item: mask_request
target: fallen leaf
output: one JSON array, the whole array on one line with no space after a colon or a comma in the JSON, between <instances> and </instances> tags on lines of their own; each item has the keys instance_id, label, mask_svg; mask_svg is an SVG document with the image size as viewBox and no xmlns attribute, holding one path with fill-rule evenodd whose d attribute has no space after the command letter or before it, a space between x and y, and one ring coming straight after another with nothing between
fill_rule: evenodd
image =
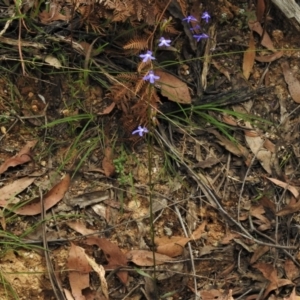
<instances>
[{"instance_id":1,"label":"fallen leaf","mask_svg":"<svg viewBox=\"0 0 300 300\"><path fill-rule=\"evenodd\" d=\"M283 53L283 51L279 51L274 53L273 54L260 56L255 56L255 60L259 61L260 62L272 62L282 57Z\"/></svg>"},{"instance_id":2,"label":"fallen leaf","mask_svg":"<svg viewBox=\"0 0 300 300\"><path fill-rule=\"evenodd\" d=\"M265 5L265 0L257 0L256 7L256 16L259 23L260 21L260 24L263 20L264 15L266 6Z\"/></svg>"},{"instance_id":3,"label":"fallen leaf","mask_svg":"<svg viewBox=\"0 0 300 300\"><path fill-rule=\"evenodd\" d=\"M110 114L111 111L115 108L116 104L117 103L113 102L101 112L97 113L99 115L106 115Z\"/></svg>"},{"instance_id":4,"label":"fallen leaf","mask_svg":"<svg viewBox=\"0 0 300 300\"><path fill-rule=\"evenodd\" d=\"M284 78L288 86L289 92L292 98L296 103L300 103L300 83L294 76L291 70L287 61L286 61L281 64L281 66L284 76Z\"/></svg>"},{"instance_id":5,"label":"fallen leaf","mask_svg":"<svg viewBox=\"0 0 300 300\"><path fill-rule=\"evenodd\" d=\"M4 173L9 167L14 167L25 163L31 161L32 157L31 156L31 150L35 145L37 142L35 139L34 141L30 141L26 143L26 145L22 148L18 154L6 160L0 167L0 174Z\"/></svg>"},{"instance_id":6,"label":"fallen leaf","mask_svg":"<svg viewBox=\"0 0 300 300\"><path fill-rule=\"evenodd\" d=\"M105 278L105 270L102 265L98 265L95 261L95 260L91 258L87 255L85 254L87 260L89 264L92 268L98 275L100 280L101 288L101 290L104 295L106 299L109 299L108 291L108 287L107 282Z\"/></svg>"},{"instance_id":7,"label":"fallen leaf","mask_svg":"<svg viewBox=\"0 0 300 300\"><path fill-rule=\"evenodd\" d=\"M68 275L71 288L72 294L76 300L85 300L85 295L84 297L81 291L89 287L89 273L92 270L86 258L85 251L84 249L71 243L67 264L68 269L70 270Z\"/></svg>"},{"instance_id":8,"label":"fallen leaf","mask_svg":"<svg viewBox=\"0 0 300 300\"><path fill-rule=\"evenodd\" d=\"M154 253L155 257L155 263L154 260L153 253L152 251L142 250L131 250L126 253L126 256L127 260L132 262L139 266L152 266L155 264L160 265L173 260L171 257L163 254L158 253Z\"/></svg>"},{"instance_id":9,"label":"fallen leaf","mask_svg":"<svg viewBox=\"0 0 300 300\"><path fill-rule=\"evenodd\" d=\"M252 152L260 162L263 168L270 174L272 173L271 164L271 159L272 153L264 148L263 147L264 141L259 135L255 133L255 137L252 132L246 131L245 132L245 137L246 141ZM248 122L246 122L246 126L250 126L248 127L251 128L251 124Z\"/></svg>"},{"instance_id":10,"label":"fallen leaf","mask_svg":"<svg viewBox=\"0 0 300 300\"><path fill-rule=\"evenodd\" d=\"M237 142L236 143L228 139L224 136L220 134L217 130L212 129L208 129L207 131L213 134L218 139L217 142L221 145L225 147L228 151L239 157L243 157L243 155L246 159L249 155L248 150Z\"/></svg>"},{"instance_id":11,"label":"fallen leaf","mask_svg":"<svg viewBox=\"0 0 300 300\"><path fill-rule=\"evenodd\" d=\"M263 37L261 41L261 45L262 45L268 49L274 52L276 52L276 50L274 47L269 35L268 34L261 26L261 24L257 21L249 21L248 24L249 28L253 31L254 31L260 35L261 37L263 33L264 33Z\"/></svg>"},{"instance_id":12,"label":"fallen leaf","mask_svg":"<svg viewBox=\"0 0 300 300\"><path fill-rule=\"evenodd\" d=\"M268 181L269 180L278 186L283 187L281 188L289 190L292 193L295 198L298 198L299 194L298 190L296 189L297 188L284 182L274 178L271 178L267 177Z\"/></svg>"},{"instance_id":13,"label":"fallen leaf","mask_svg":"<svg viewBox=\"0 0 300 300\"><path fill-rule=\"evenodd\" d=\"M291 259L286 259L284 263L284 267L285 273L288 279L292 281L300 277L299 270L299 269Z\"/></svg>"},{"instance_id":14,"label":"fallen leaf","mask_svg":"<svg viewBox=\"0 0 300 300\"><path fill-rule=\"evenodd\" d=\"M251 30L250 35L249 44L248 49L244 52L243 65L243 73L244 77L248 80L254 64L255 58L255 44L253 34Z\"/></svg>"},{"instance_id":15,"label":"fallen leaf","mask_svg":"<svg viewBox=\"0 0 300 300\"><path fill-rule=\"evenodd\" d=\"M277 283L278 281L277 272L275 268L270 264L264 263L265 262L260 262L252 266L257 269L262 273L265 278L271 282Z\"/></svg>"},{"instance_id":16,"label":"fallen leaf","mask_svg":"<svg viewBox=\"0 0 300 300\"><path fill-rule=\"evenodd\" d=\"M117 245L107 240L107 239L95 237L90 237L86 239L86 243L89 245L97 245L105 254L108 264L104 266L106 270L107 269L115 269L119 267L125 267L127 264L127 259L125 255L119 248ZM126 271L119 271L116 273L119 278L123 284L126 284L128 279L128 272Z\"/></svg>"},{"instance_id":17,"label":"fallen leaf","mask_svg":"<svg viewBox=\"0 0 300 300\"><path fill-rule=\"evenodd\" d=\"M190 104L191 102L191 98L188 86L184 82L173 75L170 74L159 69L156 69L154 74L160 76L160 78L157 82L160 86L161 90L161 94L166 97L170 100L176 102L184 104Z\"/></svg>"},{"instance_id":18,"label":"fallen leaf","mask_svg":"<svg viewBox=\"0 0 300 300\"><path fill-rule=\"evenodd\" d=\"M47 55L45 58L45 62L54 67L57 69L60 69L62 66L59 60L55 57L51 55Z\"/></svg>"},{"instance_id":19,"label":"fallen leaf","mask_svg":"<svg viewBox=\"0 0 300 300\"><path fill-rule=\"evenodd\" d=\"M205 232L205 228L207 224L207 221L204 220L198 227L191 235L190 238L196 240L201 238L203 233Z\"/></svg>"},{"instance_id":20,"label":"fallen leaf","mask_svg":"<svg viewBox=\"0 0 300 300\"><path fill-rule=\"evenodd\" d=\"M212 63L215 68L227 78L229 82L231 81L230 74L228 70L222 65L217 61L213 59L212 58Z\"/></svg>"},{"instance_id":21,"label":"fallen leaf","mask_svg":"<svg viewBox=\"0 0 300 300\"><path fill-rule=\"evenodd\" d=\"M25 189L32 184L32 183L35 179L36 178L28 177L23 177L23 178L16 180L15 180L10 184L7 185L0 189L1 201L7 201L11 202L14 198L14 197Z\"/></svg>"},{"instance_id":22,"label":"fallen leaf","mask_svg":"<svg viewBox=\"0 0 300 300\"><path fill-rule=\"evenodd\" d=\"M71 176L67 175L57 184L47 193L43 197L45 211L52 207L60 201L64 196L69 187L70 183L70 177ZM30 216L34 215L39 214L41 213L41 209L40 198L36 198L29 203L15 210L14 209L14 213L21 215L26 215ZM12 206L7 203L0 202L0 206L3 207L11 208Z\"/></svg>"},{"instance_id":23,"label":"fallen leaf","mask_svg":"<svg viewBox=\"0 0 300 300\"><path fill-rule=\"evenodd\" d=\"M257 260L267 252L271 249L270 248L269 246L262 245L258 245L257 249L254 252L251 258L250 263L251 264L255 263Z\"/></svg>"},{"instance_id":24,"label":"fallen leaf","mask_svg":"<svg viewBox=\"0 0 300 300\"><path fill-rule=\"evenodd\" d=\"M83 235L87 235L92 234L97 232L97 231L86 228L86 225L80 220L75 220L77 221L67 222L67 224L68 226L77 232Z\"/></svg>"},{"instance_id":25,"label":"fallen leaf","mask_svg":"<svg viewBox=\"0 0 300 300\"><path fill-rule=\"evenodd\" d=\"M283 216L297 212L300 210L300 201L299 201L295 203L290 203L287 205L281 210L276 213L277 216Z\"/></svg>"},{"instance_id":26,"label":"fallen leaf","mask_svg":"<svg viewBox=\"0 0 300 300\"><path fill-rule=\"evenodd\" d=\"M262 231L271 228L271 224L270 220L263 215L265 212L265 211L262 205L257 205L259 206L252 206L250 210L250 215L260 220L258 230Z\"/></svg>"},{"instance_id":27,"label":"fallen leaf","mask_svg":"<svg viewBox=\"0 0 300 300\"><path fill-rule=\"evenodd\" d=\"M173 236L169 238L170 237L165 236L160 238L155 238L155 244L157 245L156 252L166 255L170 257L175 257L180 255L183 253L184 247L191 239L189 238L178 236Z\"/></svg>"},{"instance_id":28,"label":"fallen leaf","mask_svg":"<svg viewBox=\"0 0 300 300\"><path fill-rule=\"evenodd\" d=\"M110 177L115 174L115 168L112 157L112 149L109 147L108 146L105 150L104 159L103 157L102 163L102 167L104 171L104 173L106 177Z\"/></svg>"}]
</instances>

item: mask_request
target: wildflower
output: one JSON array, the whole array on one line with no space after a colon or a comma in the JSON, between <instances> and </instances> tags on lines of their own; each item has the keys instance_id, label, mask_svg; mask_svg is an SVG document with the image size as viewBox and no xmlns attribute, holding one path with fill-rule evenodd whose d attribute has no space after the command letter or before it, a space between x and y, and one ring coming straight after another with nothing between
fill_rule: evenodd
<instances>
[{"instance_id":1,"label":"wildflower","mask_svg":"<svg viewBox=\"0 0 300 300\"><path fill-rule=\"evenodd\" d=\"M209 12L205 12L203 13L201 18L204 19L205 19L206 23L208 23L210 18L212 17L207 13Z\"/></svg>"},{"instance_id":2,"label":"wildflower","mask_svg":"<svg viewBox=\"0 0 300 300\"><path fill-rule=\"evenodd\" d=\"M147 54L140 54L139 57L142 58L144 63L148 61L149 60L155 60L155 58L156 57L152 56L152 51L149 50L145 53Z\"/></svg>"},{"instance_id":3,"label":"wildflower","mask_svg":"<svg viewBox=\"0 0 300 300\"><path fill-rule=\"evenodd\" d=\"M138 129L137 129L132 132L132 135L137 134L137 133L142 137L144 133L148 133L149 132L147 128L146 127L138 126Z\"/></svg>"},{"instance_id":4,"label":"wildflower","mask_svg":"<svg viewBox=\"0 0 300 300\"><path fill-rule=\"evenodd\" d=\"M191 16L189 16L183 19L181 20L183 21L187 21L185 22L189 23L192 21L196 21L194 22L198 21L195 17Z\"/></svg>"},{"instance_id":5,"label":"wildflower","mask_svg":"<svg viewBox=\"0 0 300 300\"><path fill-rule=\"evenodd\" d=\"M153 70L150 70L147 75L146 74L143 78L143 80L148 81L152 84L157 80L160 79L160 76L158 76L154 75L154 74Z\"/></svg>"},{"instance_id":6,"label":"wildflower","mask_svg":"<svg viewBox=\"0 0 300 300\"><path fill-rule=\"evenodd\" d=\"M197 43L198 42L202 39L205 38L209 38L209 36L207 34L203 33L199 35L193 35L193 37L197 39Z\"/></svg>"},{"instance_id":7,"label":"wildflower","mask_svg":"<svg viewBox=\"0 0 300 300\"><path fill-rule=\"evenodd\" d=\"M160 43L158 45L159 47L164 46L169 47L171 42L171 41L170 39L166 39L163 37L162 36L159 40Z\"/></svg>"},{"instance_id":8,"label":"wildflower","mask_svg":"<svg viewBox=\"0 0 300 300\"><path fill-rule=\"evenodd\" d=\"M198 25L198 24L197 25L189 29L192 31L199 30L202 28Z\"/></svg>"}]
</instances>

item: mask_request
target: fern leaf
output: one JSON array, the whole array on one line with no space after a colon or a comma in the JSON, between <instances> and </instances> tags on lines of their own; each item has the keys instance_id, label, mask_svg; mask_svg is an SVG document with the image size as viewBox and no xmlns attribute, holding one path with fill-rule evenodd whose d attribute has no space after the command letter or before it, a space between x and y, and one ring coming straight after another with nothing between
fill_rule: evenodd
<instances>
[{"instance_id":1,"label":"fern leaf","mask_svg":"<svg viewBox=\"0 0 300 300\"><path fill-rule=\"evenodd\" d=\"M124 49L132 49L143 50L148 48L148 41L146 39L140 38L136 38L134 39L133 39L128 43L123 46Z\"/></svg>"}]
</instances>

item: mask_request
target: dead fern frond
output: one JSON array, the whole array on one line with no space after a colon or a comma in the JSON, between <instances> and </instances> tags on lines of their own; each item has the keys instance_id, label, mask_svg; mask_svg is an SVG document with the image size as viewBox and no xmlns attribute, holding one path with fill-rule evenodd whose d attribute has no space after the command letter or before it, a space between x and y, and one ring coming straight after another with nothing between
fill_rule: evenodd
<instances>
[{"instance_id":1,"label":"dead fern frond","mask_svg":"<svg viewBox=\"0 0 300 300\"><path fill-rule=\"evenodd\" d=\"M138 80L135 86L135 94L139 93L140 91L145 85L147 83L148 86L150 84L148 83L144 80L142 79L144 78L140 78L140 80Z\"/></svg>"},{"instance_id":2,"label":"dead fern frond","mask_svg":"<svg viewBox=\"0 0 300 300\"><path fill-rule=\"evenodd\" d=\"M167 23L165 27L164 26L164 31L171 34L175 34L177 35L181 33L181 31L178 31L174 26L172 23Z\"/></svg>"},{"instance_id":3,"label":"dead fern frond","mask_svg":"<svg viewBox=\"0 0 300 300\"><path fill-rule=\"evenodd\" d=\"M136 82L138 80L139 76L137 74L131 73L120 73L117 75L116 76L117 79L121 79L122 81L122 79L128 82Z\"/></svg>"},{"instance_id":4,"label":"dead fern frond","mask_svg":"<svg viewBox=\"0 0 300 300\"><path fill-rule=\"evenodd\" d=\"M148 60L145 62L141 61L138 65L137 70L138 73L140 73L144 71L146 72L147 71L152 68L152 62L149 60ZM147 70L145 70L145 67L147 67Z\"/></svg>"},{"instance_id":5,"label":"dead fern frond","mask_svg":"<svg viewBox=\"0 0 300 300\"><path fill-rule=\"evenodd\" d=\"M123 49L132 49L141 50L148 49L148 43L147 39L139 37L138 37L131 40L126 44L123 47Z\"/></svg>"},{"instance_id":6,"label":"dead fern frond","mask_svg":"<svg viewBox=\"0 0 300 300\"><path fill-rule=\"evenodd\" d=\"M187 3L186 5L187 1L185 0L177 0L177 2L178 2L182 12L185 17L187 14Z\"/></svg>"}]
</instances>

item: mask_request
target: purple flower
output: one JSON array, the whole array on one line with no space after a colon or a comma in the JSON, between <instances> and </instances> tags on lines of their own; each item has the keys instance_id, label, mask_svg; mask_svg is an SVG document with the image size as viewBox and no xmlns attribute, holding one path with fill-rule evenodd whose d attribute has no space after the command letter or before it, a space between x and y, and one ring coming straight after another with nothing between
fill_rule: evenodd
<instances>
[{"instance_id":1,"label":"purple flower","mask_svg":"<svg viewBox=\"0 0 300 300\"><path fill-rule=\"evenodd\" d=\"M148 133L149 132L147 128L146 127L138 126L138 129L137 129L132 132L132 135L137 134L137 133L142 137L144 133Z\"/></svg>"},{"instance_id":2,"label":"purple flower","mask_svg":"<svg viewBox=\"0 0 300 300\"><path fill-rule=\"evenodd\" d=\"M182 21L187 21L185 22L190 23L192 21L196 21L194 22L198 21L195 17L191 16L187 16L186 18L182 19Z\"/></svg>"},{"instance_id":3,"label":"purple flower","mask_svg":"<svg viewBox=\"0 0 300 300\"><path fill-rule=\"evenodd\" d=\"M155 58L156 57L152 56L152 51L149 50L145 53L147 54L140 54L139 57L142 58L144 63L148 61L149 60L155 60Z\"/></svg>"},{"instance_id":4,"label":"purple flower","mask_svg":"<svg viewBox=\"0 0 300 300\"><path fill-rule=\"evenodd\" d=\"M198 24L194 27L190 28L191 31L200 30L201 28Z\"/></svg>"},{"instance_id":5,"label":"purple flower","mask_svg":"<svg viewBox=\"0 0 300 300\"><path fill-rule=\"evenodd\" d=\"M203 33L199 35L193 35L193 37L197 39L197 43L198 42L202 39L205 38L209 38L209 36L207 34Z\"/></svg>"},{"instance_id":6,"label":"purple flower","mask_svg":"<svg viewBox=\"0 0 300 300\"><path fill-rule=\"evenodd\" d=\"M162 36L159 40L160 43L158 45L159 47L164 46L169 47L171 42L171 41L170 39L166 39L163 37Z\"/></svg>"},{"instance_id":7,"label":"purple flower","mask_svg":"<svg viewBox=\"0 0 300 300\"><path fill-rule=\"evenodd\" d=\"M205 12L203 13L201 18L204 19L205 19L206 23L208 23L210 18L212 17L207 13L209 12Z\"/></svg>"},{"instance_id":8,"label":"purple flower","mask_svg":"<svg viewBox=\"0 0 300 300\"><path fill-rule=\"evenodd\" d=\"M147 75L146 74L143 78L143 80L148 81L152 84L157 80L160 79L160 76L158 76L154 75L154 74L153 70L150 70Z\"/></svg>"}]
</instances>

